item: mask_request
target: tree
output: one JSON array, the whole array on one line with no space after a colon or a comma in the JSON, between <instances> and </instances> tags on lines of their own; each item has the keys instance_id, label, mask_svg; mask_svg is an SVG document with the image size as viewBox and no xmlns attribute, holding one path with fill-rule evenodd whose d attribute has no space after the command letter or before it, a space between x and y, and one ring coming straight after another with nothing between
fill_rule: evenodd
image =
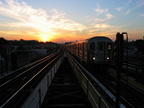
<instances>
[{"instance_id":1,"label":"tree","mask_svg":"<svg viewBox=\"0 0 144 108\"><path fill-rule=\"evenodd\" d=\"M6 41L3 37L0 37L0 44L1 46L7 43L7 39Z\"/></svg>"}]
</instances>

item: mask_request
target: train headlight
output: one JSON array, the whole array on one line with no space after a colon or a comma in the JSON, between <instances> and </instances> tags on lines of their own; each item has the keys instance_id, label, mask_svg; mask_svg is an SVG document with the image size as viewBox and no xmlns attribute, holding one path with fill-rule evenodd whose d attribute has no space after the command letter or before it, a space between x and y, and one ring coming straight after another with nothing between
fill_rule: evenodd
<instances>
[{"instance_id":1,"label":"train headlight","mask_svg":"<svg viewBox=\"0 0 144 108\"><path fill-rule=\"evenodd\" d=\"M95 60L95 57L93 57L93 60Z\"/></svg>"},{"instance_id":2,"label":"train headlight","mask_svg":"<svg viewBox=\"0 0 144 108\"><path fill-rule=\"evenodd\" d=\"M111 58L107 57L107 61L108 60Z\"/></svg>"}]
</instances>

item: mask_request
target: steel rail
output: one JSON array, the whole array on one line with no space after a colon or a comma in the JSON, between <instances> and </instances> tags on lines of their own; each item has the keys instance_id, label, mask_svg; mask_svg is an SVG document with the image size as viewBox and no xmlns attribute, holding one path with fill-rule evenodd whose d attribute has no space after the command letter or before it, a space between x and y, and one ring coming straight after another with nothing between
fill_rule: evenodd
<instances>
[{"instance_id":1,"label":"steel rail","mask_svg":"<svg viewBox=\"0 0 144 108\"><path fill-rule=\"evenodd\" d=\"M9 81L8 80L12 78L18 74L20 74L18 73L24 71L38 63L46 59L49 59L56 55L56 53L54 53L38 60L27 65L17 69L17 70L14 71L0 78L0 88L5 82L6 84L6 79L7 81L8 83Z\"/></svg>"},{"instance_id":2,"label":"steel rail","mask_svg":"<svg viewBox=\"0 0 144 108\"><path fill-rule=\"evenodd\" d=\"M35 62L30 65L26 68L28 70L25 70L19 74L10 79L9 79L2 84L0 85L0 89L9 83L22 75L36 67L41 64L55 56L55 54L52 55L47 57L46 57ZM36 63L37 63L37 64L36 65ZM32 67L31 68L31 66L32 66ZM12 72L12 74L13 74L13 73Z\"/></svg>"},{"instance_id":3,"label":"steel rail","mask_svg":"<svg viewBox=\"0 0 144 108\"><path fill-rule=\"evenodd\" d=\"M89 77L95 80L93 81L98 83L96 84L99 84L100 87L104 89L102 90L107 93L105 94L109 94L110 98L114 101L112 102L115 102L115 96L116 92L115 87L110 87L114 84L110 83L112 81L105 81L106 80L104 76L103 80L104 82L105 80L104 86L101 82L101 80L99 81L92 75L87 71L84 71L87 73L86 76L91 76ZM123 96L121 94L120 99L121 99L120 102L120 106L126 107L127 106L134 108L136 106L132 105L132 103ZM80 69L84 70L83 67ZM142 93L141 91L140 95ZM79 64L78 62L77 64ZM109 82L109 84L107 83Z\"/></svg>"},{"instance_id":4,"label":"steel rail","mask_svg":"<svg viewBox=\"0 0 144 108\"><path fill-rule=\"evenodd\" d=\"M49 66L53 63L54 63L54 61L58 59L61 55L63 53L61 53L51 61L46 65L38 72L32 77L24 84L11 96L0 106L0 108L3 108L7 106L10 102L11 101L15 98L18 97L18 96L22 91L23 90L26 88L27 88L28 84L30 84L37 76L38 78L38 74L39 76L41 72L42 74L42 70L43 71Z\"/></svg>"},{"instance_id":5,"label":"steel rail","mask_svg":"<svg viewBox=\"0 0 144 108\"><path fill-rule=\"evenodd\" d=\"M82 73L83 71L85 75L83 76L86 76L87 79L90 84L89 86L92 85L92 86L96 91L95 93L99 96L100 99L101 97L101 101L103 101L102 103L105 103L105 107L106 106L108 107L106 108L110 108L109 106L110 105L111 107L113 106L114 107L110 102L109 104L109 105L108 105L107 106L108 101L106 103L106 99L105 101L104 96L106 98L108 95L109 99L110 99L114 102L111 103L115 103L116 100L115 95L112 94L103 84L99 81L87 70L78 62L71 56L69 55L71 54L67 54L70 56L71 61L73 61L76 65L77 63L77 65L80 71L81 69ZM95 88L95 86L96 84L98 88ZM124 107L124 105L122 104L120 105ZM98 89L101 91L97 91ZM96 94L93 94L90 96L94 95ZM86 84L85 86L87 86ZM100 105L101 103L100 101Z\"/></svg>"}]
</instances>

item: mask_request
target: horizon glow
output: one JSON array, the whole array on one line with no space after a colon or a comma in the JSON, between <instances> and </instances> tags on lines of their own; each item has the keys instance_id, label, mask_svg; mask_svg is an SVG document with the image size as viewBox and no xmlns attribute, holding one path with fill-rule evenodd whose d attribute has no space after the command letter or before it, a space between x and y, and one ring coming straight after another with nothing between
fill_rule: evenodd
<instances>
[{"instance_id":1,"label":"horizon glow","mask_svg":"<svg viewBox=\"0 0 144 108\"><path fill-rule=\"evenodd\" d=\"M144 0L124 0L118 1L112 0L106 1L108 0L0 0L0 36L8 40L18 40L22 39L27 40L36 40L45 42L50 41L61 43L66 42L86 39L95 36L105 36L115 40L115 36L117 32L127 32L129 36L129 40L143 39L144 33L144 20L143 22L144 16Z\"/></svg>"}]
</instances>

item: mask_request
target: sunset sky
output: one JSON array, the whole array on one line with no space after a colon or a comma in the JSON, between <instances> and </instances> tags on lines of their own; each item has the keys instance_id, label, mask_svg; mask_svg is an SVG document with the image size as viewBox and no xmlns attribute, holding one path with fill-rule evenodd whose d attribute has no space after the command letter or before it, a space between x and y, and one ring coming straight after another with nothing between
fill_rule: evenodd
<instances>
[{"instance_id":1,"label":"sunset sky","mask_svg":"<svg viewBox=\"0 0 144 108\"><path fill-rule=\"evenodd\" d=\"M0 0L0 36L8 40L18 40L22 39L27 40L50 41L59 43L86 39L95 36L106 36L115 41L115 36L117 32L127 32L129 36L129 40L142 39L144 35L144 0Z\"/></svg>"}]
</instances>

